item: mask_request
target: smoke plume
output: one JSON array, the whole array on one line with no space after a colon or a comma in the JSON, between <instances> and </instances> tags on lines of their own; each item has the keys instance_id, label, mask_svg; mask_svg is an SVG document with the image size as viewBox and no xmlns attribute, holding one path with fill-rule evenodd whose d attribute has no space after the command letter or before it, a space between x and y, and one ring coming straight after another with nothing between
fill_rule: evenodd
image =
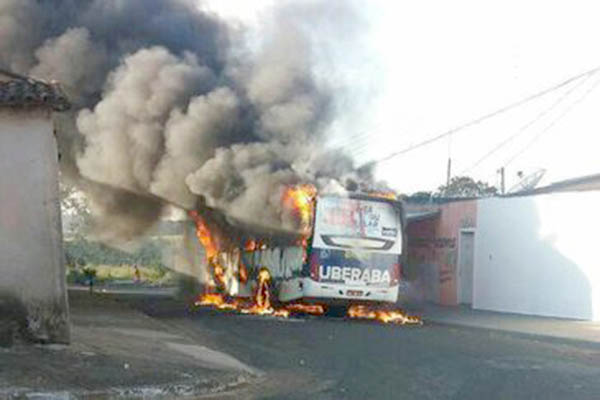
<instances>
[{"instance_id":1,"label":"smoke plume","mask_svg":"<svg viewBox=\"0 0 600 400\"><path fill-rule=\"evenodd\" d=\"M342 189L348 180L371 180L370 174L357 174L348 156L323 149L324 136L339 110L336 106L336 90L315 75L315 58L322 56L314 47L315 40L310 21L329 21L328 33L333 34L336 25L324 16L340 16L340 29L348 30L353 13L347 2L310 2L302 6L281 6L267 26L259 44L250 48L240 27L232 27L191 0L3 0L0 11L0 65L34 77L59 80L75 104L74 111L59 117L62 175L77 184L89 197L100 235L106 239L132 237L146 229L160 216L163 205L172 203L191 210L201 196L211 205L241 218L265 224L295 228L280 200L286 187L298 183L312 183L322 188Z\"/></svg>"}]
</instances>

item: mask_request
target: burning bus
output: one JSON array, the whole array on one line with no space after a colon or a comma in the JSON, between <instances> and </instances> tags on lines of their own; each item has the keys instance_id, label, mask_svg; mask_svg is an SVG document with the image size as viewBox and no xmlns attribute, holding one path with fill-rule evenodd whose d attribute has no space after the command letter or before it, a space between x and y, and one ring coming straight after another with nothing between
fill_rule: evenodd
<instances>
[{"instance_id":1,"label":"burning bus","mask_svg":"<svg viewBox=\"0 0 600 400\"><path fill-rule=\"evenodd\" d=\"M270 307L274 303L288 309L312 304L319 307L313 310L318 314L325 310L341 311L349 306L389 303L396 303L401 285L401 268L405 245L404 234L404 214L402 203L394 197L353 193L346 195L317 195L314 189L304 186L289 189L283 201L290 203L302 228L300 232L255 226L239 221L208 207L189 213L195 222L196 234L205 250L208 267L204 278L206 293L199 299L199 304L211 304L226 308L244 308L238 305L246 299L256 299L254 306L261 302L263 307Z\"/></svg>"},{"instance_id":2,"label":"burning bus","mask_svg":"<svg viewBox=\"0 0 600 400\"><path fill-rule=\"evenodd\" d=\"M395 303L398 297L399 286L401 277L401 262L403 254L403 228L404 222L402 204L397 201L381 197L354 194L347 196L322 196L315 199L314 220L306 248L306 258L301 266L299 276L283 277L278 292L280 301L289 301L299 299L306 301L316 301L330 305L346 305L358 302L380 302Z\"/></svg>"}]
</instances>

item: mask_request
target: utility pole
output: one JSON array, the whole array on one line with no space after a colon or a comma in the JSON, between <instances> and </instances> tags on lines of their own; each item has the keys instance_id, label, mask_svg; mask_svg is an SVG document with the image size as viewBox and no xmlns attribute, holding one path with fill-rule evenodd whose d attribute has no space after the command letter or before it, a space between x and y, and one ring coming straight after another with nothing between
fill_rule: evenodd
<instances>
[{"instance_id":1,"label":"utility pole","mask_svg":"<svg viewBox=\"0 0 600 400\"><path fill-rule=\"evenodd\" d=\"M505 169L506 168L502 167L498 170L498 172L500 175L501 181L500 188L501 194L504 194L505 192Z\"/></svg>"},{"instance_id":2,"label":"utility pole","mask_svg":"<svg viewBox=\"0 0 600 400\"><path fill-rule=\"evenodd\" d=\"M449 156L447 166L447 177L446 186L447 188L450 184L451 178L451 159Z\"/></svg>"}]
</instances>

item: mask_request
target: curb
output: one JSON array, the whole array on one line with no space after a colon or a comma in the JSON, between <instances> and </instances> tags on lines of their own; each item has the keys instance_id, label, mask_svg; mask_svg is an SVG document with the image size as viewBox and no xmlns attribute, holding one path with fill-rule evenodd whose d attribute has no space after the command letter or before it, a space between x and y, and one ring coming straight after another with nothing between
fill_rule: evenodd
<instances>
[{"instance_id":1,"label":"curb","mask_svg":"<svg viewBox=\"0 0 600 400\"><path fill-rule=\"evenodd\" d=\"M423 318L424 325L433 325L444 326L491 332L508 335L524 339L543 341L551 343L562 344L583 345L583 346L597 349L600 348L600 343L583 339L574 338L537 333L533 333L500 328L480 326L471 325L462 323L442 320Z\"/></svg>"},{"instance_id":2,"label":"curb","mask_svg":"<svg viewBox=\"0 0 600 400\"><path fill-rule=\"evenodd\" d=\"M165 399L204 396L222 394L241 388L249 384L258 382L263 379L254 377L248 374L241 374L229 382L223 382L216 379L205 379L155 385L144 385L125 387L113 387L102 390L83 390L79 389L50 391L41 391L28 388L9 388L0 391L0 400L15 400L19 399L36 400L97 400L120 399Z\"/></svg>"}]
</instances>

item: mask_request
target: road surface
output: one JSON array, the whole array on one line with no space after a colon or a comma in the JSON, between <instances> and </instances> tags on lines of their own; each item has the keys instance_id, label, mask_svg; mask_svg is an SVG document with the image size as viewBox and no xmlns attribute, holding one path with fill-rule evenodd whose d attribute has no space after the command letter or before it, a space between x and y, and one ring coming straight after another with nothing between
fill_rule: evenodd
<instances>
[{"instance_id":1,"label":"road surface","mask_svg":"<svg viewBox=\"0 0 600 400\"><path fill-rule=\"evenodd\" d=\"M188 310L170 298L139 298L126 300L148 315L178 329L208 346L228 353L245 363L263 371L265 375L260 382L230 395L221 395L214 398L297 399L497 399L600 399L600 348L596 345L548 341L483 330L428 324L421 326L400 326L322 317L294 318L284 320L267 317L240 315L203 309Z\"/></svg>"}]
</instances>

